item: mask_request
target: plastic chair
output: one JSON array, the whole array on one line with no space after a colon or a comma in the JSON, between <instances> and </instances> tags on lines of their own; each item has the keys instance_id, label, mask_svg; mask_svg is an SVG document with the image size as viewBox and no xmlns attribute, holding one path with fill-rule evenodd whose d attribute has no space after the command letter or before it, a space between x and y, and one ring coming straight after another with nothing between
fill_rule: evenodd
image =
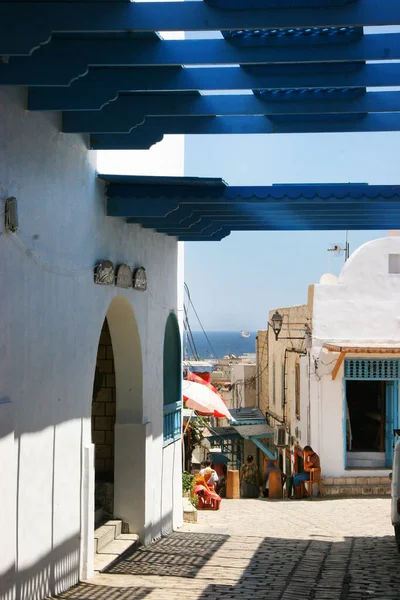
<instances>
[{"instance_id":1,"label":"plastic chair","mask_svg":"<svg viewBox=\"0 0 400 600\"><path fill-rule=\"evenodd\" d=\"M321 470L320 468L311 468L309 472L310 472L310 479L304 482L305 488L308 483L308 489L309 499L312 500L313 496L313 488L314 484L317 484L319 494L322 498L323 493Z\"/></svg>"}]
</instances>

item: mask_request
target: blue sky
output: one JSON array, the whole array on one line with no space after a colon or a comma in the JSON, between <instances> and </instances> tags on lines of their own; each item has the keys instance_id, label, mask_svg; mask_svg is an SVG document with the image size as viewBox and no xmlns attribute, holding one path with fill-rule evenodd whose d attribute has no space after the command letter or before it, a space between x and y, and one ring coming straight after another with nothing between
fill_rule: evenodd
<instances>
[{"instance_id":1,"label":"blue sky","mask_svg":"<svg viewBox=\"0 0 400 600\"><path fill-rule=\"evenodd\" d=\"M185 278L190 288L192 299L206 330L254 330L265 327L269 310L281 306L306 303L308 285L319 281L321 275L327 272L338 274L344 262L343 258L336 258L326 250L333 243L345 243L345 232L326 231L322 232L235 232L220 242L185 243ZM399 133L369 133L365 134L319 134L252 136L185 136L185 176L222 176L230 185L269 185L273 183L354 182L377 184L399 184L397 150L400 140ZM386 231L349 232L350 252L369 240L388 235Z\"/></svg>"}]
</instances>

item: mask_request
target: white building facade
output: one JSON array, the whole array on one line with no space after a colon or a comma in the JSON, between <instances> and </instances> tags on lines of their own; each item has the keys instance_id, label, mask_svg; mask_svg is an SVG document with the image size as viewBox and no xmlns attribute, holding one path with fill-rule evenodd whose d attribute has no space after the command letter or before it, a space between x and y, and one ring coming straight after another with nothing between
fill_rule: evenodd
<instances>
[{"instance_id":1,"label":"white building facade","mask_svg":"<svg viewBox=\"0 0 400 600\"><path fill-rule=\"evenodd\" d=\"M278 309L283 319L283 325L277 341L271 327L268 331L268 411L270 424L286 427L288 448L277 449L281 465L288 474L298 467L297 456L301 457L304 446L309 444L320 455L323 476L329 484L339 482L344 492L351 483L363 481L367 476L369 485L385 482L392 464L394 446L399 427L400 333L400 237L387 237L363 244L346 262L339 276L324 275L319 283L309 287L308 304ZM271 323L274 310L268 315Z\"/></svg>"},{"instance_id":2,"label":"white building facade","mask_svg":"<svg viewBox=\"0 0 400 600\"><path fill-rule=\"evenodd\" d=\"M9 197L17 199L19 229L14 233L3 228L0 235L2 300L1 309L0 485L2 545L0 553L0 599L5 600L38 600L49 594L60 592L93 572L95 512L95 492L107 483L112 516L121 519L128 531L139 534L142 543L149 543L181 524L181 441L176 419L181 399L181 349L179 326L179 290L182 283L182 255L176 239L105 215L105 183L96 177L96 152L88 151L85 136L60 133L60 117L54 113L27 113L25 90L16 88L1 92L0 105L1 143L0 150L0 193L3 206ZM94 283L94 270L101 260L147 270L147 291Z\"/></svg>"},{"instance_id":3,"label":"white building facade","mask_svg":"<svg viewBox=\"0 0 400 600\"><path fill-rule=\"evenodd\" d=\"M310 415L311 443L320 454L325 476L341 476L351 471L352 475L385 475L392 464L393 448L397 436L394 432L399 426L400 332L400 237L387 237L370 242L359 248L346 263L337 279L325 276L314 288L312 327L312 347L310 353Z\"/></svg>"}]
</instances>

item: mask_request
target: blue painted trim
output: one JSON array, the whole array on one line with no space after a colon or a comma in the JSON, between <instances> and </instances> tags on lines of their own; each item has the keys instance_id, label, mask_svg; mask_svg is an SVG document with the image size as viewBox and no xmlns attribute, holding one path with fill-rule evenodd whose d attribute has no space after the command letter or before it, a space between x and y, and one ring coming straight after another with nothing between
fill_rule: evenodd
<instances>
[{"instance_id":1,"label":"blue painted trim","mask_svg":"<svg viewBox=\"0 0 400 600\"><path fill-rule=\"evenodd\" d=\"M244 90L320 88L396 87L400 82L400 64L359 64L358 68L353 65L351 70L343 70L344 66L326 64L320 65L308 65L312 70L302 66L279 65L279 72L271 68L255 66L250 69L225 67L188 69L178 67L145 69L112 69L108 68L90 69L87 75L74 81L69 87L38 87L29 89L28 110L99 110L108 103L116 100L119 92L137 92L191 91L196 92L200 89L219 91L227 89Z\"/></svg>"},{"instance_id":2,"label":"blue painted trim","mask_svg":"<svg viewBox=\"0 0 400 600\"><path fill-rule=\"evenodd\" d=\"M277 450L272 450L264 445L259 439L253 436L252 436L247 439L249 439L267 456L271 459L276 459L277 457Z\"/></svg>"},{"instance_id":3,"label":"blue painted trim","mask_svg":"<svg viewBox=\"0 0 400 600\"><path fill-rule=\"evenodd\" d=\"M332 100L317 92L313 101L305 101L300 98L293 101L267 101L253 95L215 96L189 96L145 97L141 99L134 96L123 96L100 111L72 111L63 113L63 132L68 133L129 133L132 129L143 124L147 116L167 116L172 117L222 115L266 115L272 117L278 115L288 116L295 115L324 115L328 118L333 114L341 114L358 116L367 113L400 113L400 92L396 92L370 92L357 98Z\"/></svg>"},{"instance_id":4,"label":"blue painted trim","mask_svg":"<svg viewBox=\"0 0 400 600\"><path fill-rule=\"evenodd\" d=\"M179 411L182 407L183 406L182 401L180 401L167 405L164 406L163 409L164 414L168 414L172 412L174 412L179 409Z\"/></svg>"},{"instance_id":5,"label":"blue painted trim","mask_svg":"<svg viewBox=\"0 0 400 600\"><path fill-rule=\"evenodd\" d=\"M237 47L225 40L180 40L174 41L98 40L53 40L35 51L31 56L14 56L8 63L0 63L0 85L41 86L69 85L73 80L88 72L88 67L175 67L183 65L230 65L261 65L292 64L297 66L301 63L357 62L400 59L400 34L396 33L367 35L352 44L314 45L306 46L295 44L279 47ZM143 88L148 90L155 75L149 72L149 84ZM209 89L206 81L203 89ZM66 62L65 55L69 57Z\"/></svg>"},{"instance_id":6,"label":"blue painted trim","mask_svg":"<svg viewBox=\"0 0 400 600\"><path fill-rule=\"evenodd\" d=\"M386 381L386 413L385 436L385 464L386 468L391 468L393 463L395 437L393 431L398 425L398 381Z\"/></svg>"},{"instance_id":7,"label":"blue painted trim","mask_svg":"<svg viewBox=\"0 0 400 600\"><path fill-rule=\"evenodd\" d=\"M186 186L184 181L167 178L147 179L147 185L139 178L132 176L101 176L107 183L108 215L128 217L128 222L139 223L148 228L186 240L221 239L232 231L247 230L317 230L350 229L356 230L400 227L400 186L369 186L364 184L290 185L278 185L259 187L226 186L221 180L207 181L205 185L201 185L201 180L190 180Z\"/></svg>"},{"instance_id":8,"label":"blue painted trim","mask_svg":"<svg viewBox=\"0 0 400 600\"><path fill-rule=\"evenodd\" d=\"M0 39L5 38L0 49L0 53L10 54L26 52L35 39L36 45L47 42L53 31L77 32L156 31L217 30L291 28L334 27L388 25L400 25L400 5L392 0L364 0L341 6L327 7L317 10L313 7L303 8L284 7L267 10L221 10L212 8L202 1L182 2L126 3L107 2L21 3L0 3L0 21L2 28ZM30 43L26 43L26 37L30 33ZM36 18L40 13L40 21Z\"/></svg>"},{"instance_id":9,"label":"blue painted trim","mask_svg":"<svg viewBox=\"0 0 400 600\"><path fill-rule=\"evenodd\" d=\"M296 133L351 132L400 131L400 114L371 114L360 117L334 119L335 115L332 115L330 119L318 120L311 118L300 120L273 120L267 117L216 117L148 118L144 125L129 134L95 134L90 136L90 147L97 150L106 149L147 149L163 139L164 134L273 134Z\"/></svg>"}]
</instances>

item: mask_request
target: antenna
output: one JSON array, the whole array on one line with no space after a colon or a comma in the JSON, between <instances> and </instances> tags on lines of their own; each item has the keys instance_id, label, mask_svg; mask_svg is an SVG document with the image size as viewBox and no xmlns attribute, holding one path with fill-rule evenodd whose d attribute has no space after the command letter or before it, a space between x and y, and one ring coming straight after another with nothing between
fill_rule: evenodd
<instances>
[{"instance_id":1,"label":"antenna","mask_svg":"<svg viewBox=\"0 0 400 600\"><path fill-rule=\"evenodd\" d=\"M328 249L326 250L331 253L336 257L340 257L343 253L344 254L345 262L348 260L349 256L349 250L348 231L346 231L346 239L344 244L340 243L332 243Z\"/></svg>"}]
</instances>

